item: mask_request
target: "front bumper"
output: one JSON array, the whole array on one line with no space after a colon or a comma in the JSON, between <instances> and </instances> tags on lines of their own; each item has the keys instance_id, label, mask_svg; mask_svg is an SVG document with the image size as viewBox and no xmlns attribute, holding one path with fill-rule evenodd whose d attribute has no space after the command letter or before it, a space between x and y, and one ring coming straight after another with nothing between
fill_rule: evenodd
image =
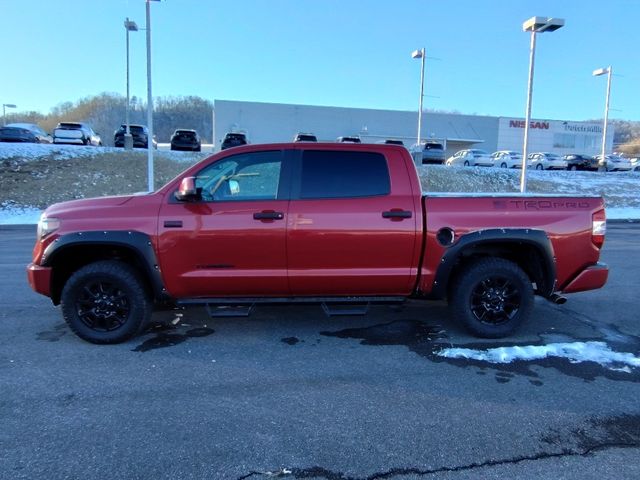
<instances>
[{"instance_id":1,"label":"front bumper","mask_svg":"<svg viewBox=\"0 0 640 480\"><path fill-rule=\"evenodd\" d=\"M49 297L51 296L51 279L52 269L49 267L45 267L31 263L27 267L27 273L28 281L32 289L36 292Z\"/></svg>"},{"instance_id":2,"label":"front bumper","mask_svg":"<svg viewBox=\"0 0 640 480\"><path fill-rule=\"evenodd\" d=\"M587 267L562 289L562 293L572 293L600 288L605 285L608 278L608 265L601 263L597 263L597 264Z\"/></svg>"}]
</instances>

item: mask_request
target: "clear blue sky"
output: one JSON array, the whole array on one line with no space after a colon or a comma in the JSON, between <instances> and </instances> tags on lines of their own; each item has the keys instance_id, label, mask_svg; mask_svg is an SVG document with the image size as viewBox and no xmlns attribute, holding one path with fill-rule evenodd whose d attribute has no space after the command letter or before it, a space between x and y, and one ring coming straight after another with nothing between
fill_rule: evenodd
<instances>
[{"instance_id":1,"label":"clear blue sky","mask_svg":"<svg viewBox=\"0 0 640 480\"><path fill-rule=\"evenodd\" d=\"M420 62L409 57L412 50L424 46L436 60L426 60L425 108L504 116L523 116L525 107L529 36L521 30L522 21L535 15L566 18L566 26L558 31L538 35L533 110L533 117L577 120L603 117L606 77L591 77L593 69L611 64L622 76L613 79L611 118L640 120L640 0L453 0L449 1L389 0L362 1L350 0L167 0L152 3L153 82L154 95L196 95L206 98L407 110L418 108ZM0 103L16 103L20 110L36 110L46 113L56 104L107 91L125 94L125 34L123 22L126 15L144 28L145 0L0 0L0 38L3 46L0 79ZM132 94L146 98L145 32L132 33Z\"/></svg>"}]
</instances>

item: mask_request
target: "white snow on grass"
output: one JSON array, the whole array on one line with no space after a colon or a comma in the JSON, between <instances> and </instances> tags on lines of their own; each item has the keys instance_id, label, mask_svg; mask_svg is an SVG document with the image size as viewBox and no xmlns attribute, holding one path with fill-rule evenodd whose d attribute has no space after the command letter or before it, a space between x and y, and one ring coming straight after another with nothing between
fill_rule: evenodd
<instances>
[{"instance_id":1,"label":"white snow on grass","mask_svg":"<svg viewBox=\"0 0 640 480\"><path fill-rule=\"evenodd\" d=\"M0 205L0 225L37 224L41 215L42 211L38 208L27 206L5 205Z\"/></svg>"},{"instance_id":2,"label":"white snow on grass","mask_svg":"<svg viewBox=\"0 0 640 480\"><path fill-rule=\"evenodd\" d=\"M38 144L26 143L16 143L0 142L0 160L10 159L17 160L24 162L31 160L35 160L44 157L49 157L58 160L65 160L74 158L91 157L101 154L114 149L110 147L101 147L73 145Z\"/></svg>"},{"instance_id":3,"label":"white snow on grass","mask_svg":"<svg viewBox=\"0 0 640 480\"><path fill-rule=\"evenodd\" d=\"M137 148L130 151L126 151L122 148L110 147L102 147L75 145L19 143L0 142L0 161L5 160L21 163L47 158L55 160L66 160L78 158L83 158L92 159L110 153L133 155L138 155L145 158L147 157L147 150ZM168 150L154 150L154 156L178 162L193 162L204 158L210 154L205 152L193 152L173 151Z\"/></svg>"},{"instance_id":4,"label":"white snow on grass","mask_svg":"<svg viewBox=\"0 0 640 480\"><path fill-rule=\"evenodd\" d=\"M501 347L484 350L479 350L463 348L448 348L438 352L438 355L447 358L455 358L468 359L499 364L506 364L516 361L533 361L552 357L568 359L571 363L594 362L606 368L616 371L631 372L630 368L640 368L640 358L630 353L612 351L606 343L593 341L589 342L555 343L537 346L532 345L524 346Z\"/></svg>"}]
</instances>

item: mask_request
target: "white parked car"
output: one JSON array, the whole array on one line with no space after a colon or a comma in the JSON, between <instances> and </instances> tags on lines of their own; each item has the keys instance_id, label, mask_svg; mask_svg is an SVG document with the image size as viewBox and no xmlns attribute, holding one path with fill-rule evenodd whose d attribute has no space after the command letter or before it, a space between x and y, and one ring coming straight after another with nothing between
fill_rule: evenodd
<instances>
[{"instance_id":1,"label":"white parked car","mask_svg":"<svg viewBox=\"0 0 640 480\"><path fill-rule=\"evenodd\" d=\"M494 166L493 160L489 154L485 150L471 149L457 151L453 156L449 157L446 162L446 166Z\"/></svg>"},{"instance_id":2,"label":"white parked car","mask_svg":"<svg viewBox=\"0 0 640 480\"><path fill-rule=\"evenodd\" d=\"M491 155L493 162L494 166L504 168L522 168L522 156L519 152L511 151L497 151Z\"/></svg>"},{"instance_id":3,"label":"white parked car","mask_svg":"<svg viewBox=\"0 0 640 480\"><path fill-rule=\"evenodd\" d=\"M628 158L621 155L613 154L605 155L606 163L606 171L626 171L633 170L636 166L632 160ZM602 157L600 154L596 157L599 162Z\"/></svg>"},{"instance_id":4,"label":"white parked car","mask_svg":"<svg viewBox=\"0 0 640 480\"><path fill-rule=\"evenodd\" d=\"M566 170L567 166L567 162L560 155L547 152L536 152L538 153L533 153L528 156L529 160L529 167L539 170L548 170L552 169L561 170Z\"/></svg>"}]
</instances>

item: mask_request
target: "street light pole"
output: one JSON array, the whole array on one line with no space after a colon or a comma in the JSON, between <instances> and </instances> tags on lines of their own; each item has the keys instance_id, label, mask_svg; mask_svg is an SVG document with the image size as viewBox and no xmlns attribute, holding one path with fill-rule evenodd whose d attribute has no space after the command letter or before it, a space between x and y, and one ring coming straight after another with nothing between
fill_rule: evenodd
<instances>
[{"instance_id":1,"label":"street light pole","mask_svg":"<svg viewBox=\"0 0 640 480\"><path fill-rule=\"evenodd\" d=\"M423 108L424 86L425 57L425 48L423 47L422 49L412 52L412 58L421 58L421 69L420 92L418 118L417 145L419 146L421 143L422 119Z\"/></svg>"},{"instance_id":2,"label":"street light pole","mask_svg":"<svg viewBox=\"0 0 640 480\"><path fill-rule=\"evenodd\" d=\"M126 113L125 117L126 129L124 139L124 148L130 151L133 147L133 139L130 130L130 119L129 115L130 107L130 64L129 31L139 31L136 23L126 18L124 24L126 32Z\"/></svg>"},{"instance_id":3,"label":"street light pole","mask_svg":"<svg viewBox=\"0 0 640 480\"><path fill-rule=\"evenodd\" d=\"M154 174L153 151L153 104L152 91L151 68L151 31L150 8L150 2L159 0L146 0L146 38L147 60L147 112L148 134L147 144L148 158L148 192L154 192Z\"/></svg>"},{"instance_id":4,"label":"street light pole","mask_svg":"<svg viewBox=\"0 0 640 480\"><path fill-rule=\"evenodd\" d=\"M610 96L611 85L612 71L612 67L608 66L607 68L602 68L598 69L593 72L593 76L599 76L607 73L607 88L605 105L605 109L602 140L601 157L599 164L600 168L604 167L606 170L606 141L608 125L608 119Z\"/></svg>"},{"instance_id":5,"label":"street light pole","mask_svg":"<svg viewBox=\"0 0 640 480\"><path fill-rule=\"evenodd\" d=\"M6 108L16 108L18 107L14 104L4 104L3 102L3 125L6 125Z\"/></svg>"},{"instance_id":6,"label":"street light pole","mask_svg":"<svg viewBox=\"0 0 640 480\"><path fill-rule=\"evenodd\" d=\"M551 32L563 27L565 23L563 19L540 17L531 17L522 24L523 31L530 31L531 33L529 70L526 111L525 126L523 144L523 154L521 172L520 193L526 193L526 175L528 159L528 146L532 99L534 69L536 38L536 33Z\"/></svg>"},{"instance_id":7,"label":"street light pole","mask_svg":"<svg viewBox=\"0 0 640 480\"><path fill-rule=\"evenodd\" d=\"M526 193L526 170L528 162L528 153L529 131L530 125L533 84L534 66L535 60L536 30L531 31L529 69L527 92L527 96L525 120L525 124L522 161L520 185L520 193Z\"/></svg>"}]
</instances>

